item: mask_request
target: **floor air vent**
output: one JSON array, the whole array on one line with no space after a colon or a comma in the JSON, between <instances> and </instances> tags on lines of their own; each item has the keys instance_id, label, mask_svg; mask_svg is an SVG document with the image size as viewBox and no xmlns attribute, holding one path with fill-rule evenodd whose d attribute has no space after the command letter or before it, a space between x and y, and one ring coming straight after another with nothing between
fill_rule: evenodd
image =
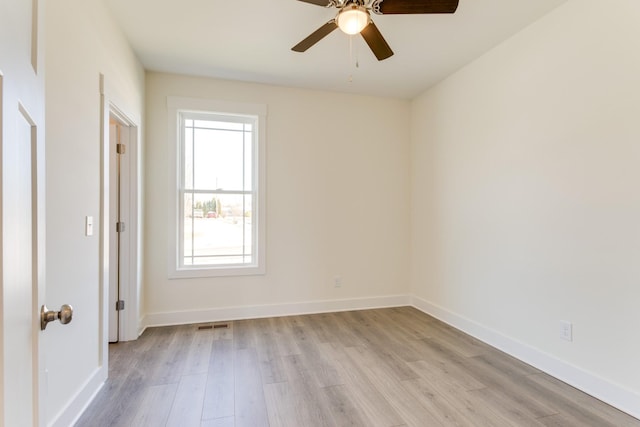
<instances>
[{"instance_id":1,"label":"floor air vent","mask_svg":"<svg viewBox=\"0 0 640 427\"><path fill-rule=\"evenodd\" d=\"M229 323L214 323L216 324L212 324L198 325L197 329L200 330L222 329L227 329L230 327Z\"/></svg>"}]
</instances>

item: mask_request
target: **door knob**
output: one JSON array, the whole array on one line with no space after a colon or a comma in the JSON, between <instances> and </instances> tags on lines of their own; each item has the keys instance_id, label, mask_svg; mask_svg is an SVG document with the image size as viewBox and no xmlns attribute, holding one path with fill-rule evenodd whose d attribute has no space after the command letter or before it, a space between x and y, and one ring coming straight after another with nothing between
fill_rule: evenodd
<instances>
[{"instance_id":1,"label":"door knob","mask_svg":"<svg viewBox=\"0 0 640 427\"><path fill-rule=\"evenodd\" d=\"M59 320L63 324L67 324L72 321L73 312L73 308L69 305L65 304L61 306L60 311L56 311L50 310L44 304L41 308L40 315L40 322L41 330L45 330L48 323L52 321Z\"/></svg>"}]
</instances>

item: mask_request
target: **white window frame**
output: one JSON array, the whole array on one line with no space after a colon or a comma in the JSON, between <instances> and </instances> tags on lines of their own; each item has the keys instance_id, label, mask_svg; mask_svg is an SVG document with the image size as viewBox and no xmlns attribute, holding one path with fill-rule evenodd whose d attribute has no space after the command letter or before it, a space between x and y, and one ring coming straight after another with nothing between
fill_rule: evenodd
<instances>
[{"instance_id":1,"label":"white window frame","mask_svg":"<svg viewBox=\"0 0 640 427\"><path fill-rule=\"evenodd\" d=\"M265 274L265 270L266 202L265 190L266 186L266 126L267 106L262 104L239 103L199 98L167 97L168 116L169 162L169 238L168 275L169 279L253 275ZM181 235L179 221L182 221L180 193L181 187L181 175L183 166L180 118L180 113L187 113L250 116L258 118L255 131L256 141L253 148L253 159L252 163L254 168L252 188L257 196L256 204L253 208L252 218L255 223L253 263L235 266L224 265L220 266L181 266Z\"/></svg>"}]
</instances>

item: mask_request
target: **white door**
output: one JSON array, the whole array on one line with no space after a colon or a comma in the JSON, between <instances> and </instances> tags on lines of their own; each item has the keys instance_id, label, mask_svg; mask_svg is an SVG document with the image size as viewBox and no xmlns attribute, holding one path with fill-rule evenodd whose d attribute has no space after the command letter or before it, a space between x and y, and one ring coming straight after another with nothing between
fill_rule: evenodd
<instances>
[{"instance_id":1,"label":"white door","mask_svg":"<svg viewBox=\"0 0 640 427\"><path fill-rule=\"evenodd\" d=\"M129 137L130 127L116 117L112 115L109 126L110 178L109 186L110 190L110 216L112 220L109 227L110 243L109 248L110 256L109 291L109 342L112 343L127 339L124 329L126 318L120 313L127 308L125 304L125 296L129 291L129 265L130 255L129 251L130 221L130 157L129 153L130 145Z\"/></svg>"},{"instance_id":2,"label":"white door","mask_svg":"<svg viewBox=\"0 0 640 427\"><path fill-rule=\"evenodd\" d=\"M0 270L0 300L1 304L0 353L0 426L38 426L44 423L42 412L46 390L42 383L43 372L39 349L40 336L39 307L43 303L45 270L44 183L44 80L42 51L39 41L42 20L41 0L0 0L0 145L2 164L1 184L2 196L0 207L0 235L2 242Z\"/></svg>"},{"instance_id":3,"label":"white door","mask_svg":"<svg viewBox=\"0 0 640 427\"><path fill-rule=\"evenodd\" d=\"M109 180L110 200L109 204L111 211L109 217L112 221L109 225L109 263L110 267L109 272L109 342L114 343L119 341L120 320L118 302L120 299L120 282L119 259L120 248L119 241L119 231L115 225L120 221L119 216L120 208L119 203L120 199L119 192L119 173L120 165L118 160L117 145L119 142L119 123L111 117L109 125L109 163L110 167Z\"/></svg>"}]
</instances>

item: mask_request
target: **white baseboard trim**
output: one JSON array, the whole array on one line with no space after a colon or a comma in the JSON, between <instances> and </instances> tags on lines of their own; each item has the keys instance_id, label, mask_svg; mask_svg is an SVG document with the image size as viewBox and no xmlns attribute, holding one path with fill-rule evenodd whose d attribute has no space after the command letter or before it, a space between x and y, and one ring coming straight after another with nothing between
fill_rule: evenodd
<instances>
[{"instance_id":1,"label":"white baseboard trim","mask_svg":"<svg viewBox=\"0 0 640 427\"><path fill-rule=\"evenodd\" d=\"M73 426L78 420L103 386L107 378L106 368L102 367L97 367L92 374L64 408L61 409L58 413L47 425L49 427L64 427Z\"/></svg>"},{"instance_id":2,"label":"white baseboard trim","mask_svg":"<svg viewBox=\"0 0 640 427\"><path fill-rule=\"evenodd\" d=\"M304 302L267 305L233 307L188 311L157 313L151 313L146 315L141 326L141 331L149 327L224 321L309 314L393 307L410 305L411 299L410 295L395 295L389 296Z\"/></svg>"},{"instance_id":3,"label":"white baseboard trim","mask_svg":"<svg viewBox=\"0 0 640 427\"><path fill-rule=\"evenodd\" d=\"M528 345L510 338L480 324L420 298L412 296L412 305L419 310L436 318L532 366L622 411L640 420L640 394L577 367Z\"/></svg>"}]
</instances>

